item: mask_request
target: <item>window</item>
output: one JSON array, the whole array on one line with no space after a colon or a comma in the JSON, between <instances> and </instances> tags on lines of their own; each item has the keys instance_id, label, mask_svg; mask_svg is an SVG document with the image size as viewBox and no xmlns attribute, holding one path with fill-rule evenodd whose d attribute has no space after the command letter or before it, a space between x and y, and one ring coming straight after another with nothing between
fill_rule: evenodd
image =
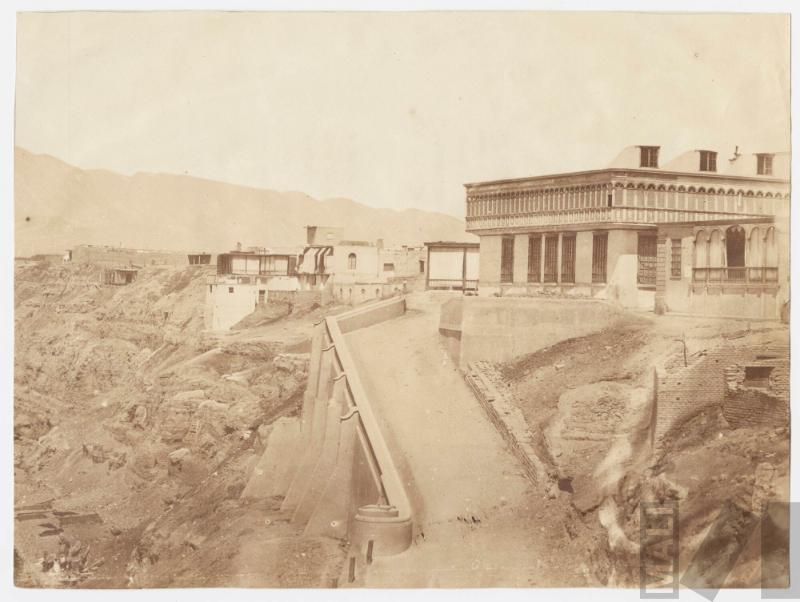
<instances>
[{"instance_id":1,"label":"window","mask_svg":"<svg viewBox=\"0 0 800 602\"><path fill-rule=\"evenodd\" d=\"M717 153L712 151L700 151L700 166L698 170L708 172L716 172L716 163Z\"/></svg>"},{"instance_id":2,"label":"window","mask_svg":"<svg viewBox=\"0 0 800 602\"><path fill-rule=\"evenodd\" d=\"M545 255L544 276L543 281L547 283L553 283L557 281L557 259L558 237L557 235L553 235L545 237Z\"/></svg>"},{"instance_id":3,"label":"window","mask_svg":"<svg viewBox=\"0 0 800 602\"><path fill-rule=\"evenodd\" d=\"M425 271L425 261L423 260L419 260L419 273L424 273Z\"/></svg>"},{"instance_id":4,"label":"window","mask_svg":"<svg viewBox=\"0 0 800 602\"><path fill-rule=\"evenodd\" d=\"M513 237L503 237L501 251L501 270L500 279L501 283L508 283L513 282L513 267L514 241Z\"/></svg>"},{"instance_id":5,"label":"window","mask_svg":"<svg viewBox=\"0 0 800 602\"><path fill-rule=\"evenodd\" d=\"M265 303L266 299L266 291L262 289L258 291L258 303L259 305L263 305Z\"/></svg>"},{"instance_id":6,"label":"window","mask_svg":"<svg viewBox=\"0 0 800 602\"><path fill-rule=\"evenodd\" d=\"M348 269L351 270L355 270L356 268L357 263L356 254L351 252L348 256Z\"/></svg>"},{"instance_id":7,"label":"window","mask_svg":"<svg viewBox=\"0 0 800 602\"><path fill-rule=\"evenodd\" d=\"M747 366L746 365L743 386L754 387L768 388L770 376L774 367L768 366Z\"/></svg>"},{"instance_id":8,"label":"window","mask_svg":"<svg viewBox=\"0 0 800 602\"><path fill-rule=\"evenodd\" d=\"M575 283L575 261L576 239L575 235L566 235L562 237L561 275L561 282L570 283Z\"/></svg>"},{"instance_id":9,"label":"window","mask_svg":"<svg viewBox=\"0 0 800 602\"><path fill-rule=\"evenodd\" d=\"M757 175L773 175L773 154L757 154Z\"/></svg>"},{"instance_id":10,"label":"window","mask_svg":"<svg viewBox=\"0 0 800 602\"><path fill-rule=\"evenodd\" d=\"M234 287L228 287L228 293L230 294L234 293Z\"/></svg>"},{"instance_id":11,"label":"window","mask_svg":"<svg viewBox=\"0 0 800 602\"><path fill-rule=\"evenodd\" d=\"M607 280L607 247L608 237L607 233L595 233L593 237L592 270L592 283L605 283Z\"/></svg>"},{"instance_id":12,"label":"window","mask_svg":"<svg viewBox=\"0 0 800 602\"><path fill-rule=\"evenodd\" d=\"M640 146L640 168L658 168L658 153L660 147L656 146Z\"/></svg>"},{"instance_id":13,"label":"window","mask_svg":"<svg viewBox=\"0 0 800 602\"><path fill-rule=\"evenodd\" d=\"M638 261L637 284L646 287L654 287L656 283L656 236L652 234L638 234L638 247L637 251L638 257Z\"/></svg>"},{"instance_id":14,"label":"window","mask_svg":"<svg viewBox=\"0 0 800 602\"><path fill-rule=\"evenodd\" d=\"M541 282L541 236L535 236L529 236L528 257L528 282Z\"/></svg>"},{"instance_id":15,"label":"window","mask_svg":"<svg viewBox=\"0 0 800 602\"><path fill-rule=\"evenodd\" d=\"M670 273L672 279L680 279L682 276L682 240L677 238L671 238L671 250Z\"/></svg>"},{"instance_id":16,"label":"window","mask_svg":"<svg viewBox=\"0 0 800 602\"><path fill-rule=\"evenodd\" d=\"M395 271L395 267L393 263L384 263L383 266L383 271L386 272L391 272Z\"/></svg>"}]
</instances>

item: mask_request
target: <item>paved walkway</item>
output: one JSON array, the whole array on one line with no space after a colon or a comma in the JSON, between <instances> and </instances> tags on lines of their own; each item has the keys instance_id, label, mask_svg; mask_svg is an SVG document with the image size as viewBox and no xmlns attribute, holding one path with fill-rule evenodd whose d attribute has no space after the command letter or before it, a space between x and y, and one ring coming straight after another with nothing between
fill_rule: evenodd
<instances>
[{"instance_id":1,"label":"paved walkway","mask_svg":"<svg viewBox=\"0 0 800 602\"><path fill-rule=\"evenodd\" d=\"M377 558L357 584L369 587L508 587L552 584L581 586L586 581L571 567L549 566L547 550L564 534L560 526L555 534L536 520L537 509L544 503L485 414L439 340L438 327L439 305L445 297L421 296L410 301L407 315L345 335L398 468L407 485L415 517L415 542L407 552L390 558Z\"/></svg>"}]
</instances>

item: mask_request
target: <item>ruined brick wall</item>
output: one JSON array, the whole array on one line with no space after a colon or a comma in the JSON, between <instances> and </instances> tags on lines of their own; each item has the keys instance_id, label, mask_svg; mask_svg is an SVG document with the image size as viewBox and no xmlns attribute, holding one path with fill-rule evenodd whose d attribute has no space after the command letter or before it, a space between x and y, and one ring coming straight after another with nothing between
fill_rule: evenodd
<instances>
[{"instance_id":1,"label":"ruined brick wall","mask_svg":"<svg viewBox=\"0 0 800 602\"><path fill-rule=\"evenodd\" d=\"M715 349L702 351L688 358L688 366L684 367L682 353L677 353L671 362L656 374L653 442L656 448L670 430L702 410L716 405L722 408L725 416L726 407L733 420L732 427L761 424L788 423L788 348L777 348L724 346ZM739 373L743 382L746 366L767 365L774 365L774 391L771 395L784 399L782 410L777 403L768 403L762 392L737 386L732 387L730 383L738 383ZM771 359L759 359L769 355Z\"/></svg>"},{"instance_id":2,"label":"ruined brick wall","mask_svg":"<svg viewBox=\"0 0 800 602\"><path fill-rule=\"evenodd\" d=\"M767 382L755 384L746 379L746 366L738 364L726 367L724 375L726 382L723 404L723 415L732 428L759 426L784 427L789 426L789 375L788 354L776 358L756 359L746 365L751 366L766 366L772 369Z\"/></svg>"}]
</instances>

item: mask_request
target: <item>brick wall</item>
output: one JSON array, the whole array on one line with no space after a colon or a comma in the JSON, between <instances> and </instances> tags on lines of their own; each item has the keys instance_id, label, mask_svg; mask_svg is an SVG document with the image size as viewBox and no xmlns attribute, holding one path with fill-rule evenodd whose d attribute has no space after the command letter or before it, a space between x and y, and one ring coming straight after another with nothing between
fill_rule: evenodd
<instances>
[{"instance_id":1,"label":"brick wall","mask_svg":"<svg viewBox=\"0 0 800 602\"><path fill-rule=\"evenodd\" d=\"M748 366L764 366L773 368L768 380L763 386L754 386L746 380L746 366L738 364L727 367L724 374L726 382L726 386L723 403L723 415L728 423L734 428L757 426L785 427L789 425L789 361L788 354L783 354L776 358L756 359L746 364ZM766 353L762 355L779 355L775 353Z\"/></svg>"},{"instance_id":2,"label":"brick wall","mask_svg":"<svg viewBox=\"0 0 800 602\"><path fill-rule=\"evenodd\" d=\"M733 421L730 425L735 428L742 426L763 424L788 425L788 366L789 356L787 347L742 347L725 346L714 349L702 351L688 358L689 365L684 368L682 351L676 354L666 366L656 374L654 398L653 441L657 448L664 436L701 410L715 406L721 407L726 418L730 415ZM770 383L772 392L768 395L762 390L743 387L745 366L775 365ZM759 356L774 356L774 359L759 359ZM775 402L768 402L766 397L772 398Z\"/></svg>"}]
</instances>

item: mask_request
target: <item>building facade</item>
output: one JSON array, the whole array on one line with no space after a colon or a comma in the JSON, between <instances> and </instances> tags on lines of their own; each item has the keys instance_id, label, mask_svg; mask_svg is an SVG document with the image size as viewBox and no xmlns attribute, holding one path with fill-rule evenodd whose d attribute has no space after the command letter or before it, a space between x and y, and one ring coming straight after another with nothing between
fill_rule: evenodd
<instances>
[{"instance_id":1,"label":"building facade","mask_svg":"<svg viewBox=\"0 0 800 602\"><path fill-rule=\"evenodd\" d=\"M790 159L788 153L735 154L729 159L719 159L716 151L690 150L661 167L658 146L628 147L605 169L466 184L466 230L480 237L479 294L520 295L548 294L608 299L627 307L698 314L777 319L787 310L789 293L789 179Z\"/></svg>"}]
</instances>

